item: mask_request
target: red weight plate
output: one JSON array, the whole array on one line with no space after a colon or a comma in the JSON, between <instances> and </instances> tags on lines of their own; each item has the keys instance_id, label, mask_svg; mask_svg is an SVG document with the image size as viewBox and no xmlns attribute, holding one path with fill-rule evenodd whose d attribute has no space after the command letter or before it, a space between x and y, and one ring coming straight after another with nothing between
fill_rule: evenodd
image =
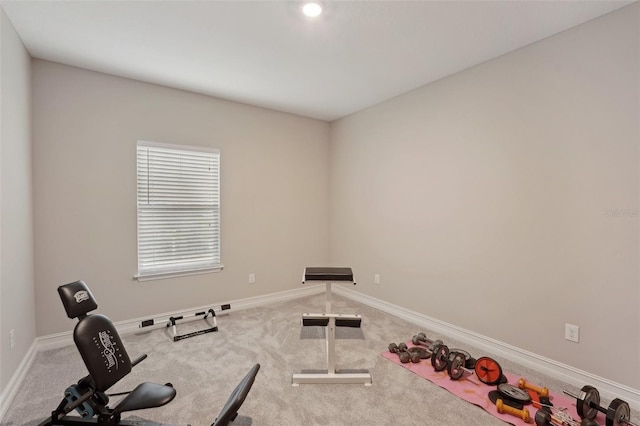
<instances>
[{"instance_id":1,"label":"red weight plate","mask_svg":"<svg viewBox=\"0 0 640 426\"><path fill-rule=\"evenodd\" d=\"M498 362L488 357L482 357L477 359L474 370L476 374L480 381L488 385L495 385L501 381L502 375L502 371L501 367Z\"/></svg>"}]
</instances>

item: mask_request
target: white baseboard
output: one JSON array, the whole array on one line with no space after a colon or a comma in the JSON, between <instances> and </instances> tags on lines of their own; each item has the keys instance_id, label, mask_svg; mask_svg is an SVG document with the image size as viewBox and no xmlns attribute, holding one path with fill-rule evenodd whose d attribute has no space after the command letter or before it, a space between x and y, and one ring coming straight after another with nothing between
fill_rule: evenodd
<instances>
[{"instance_id":1,"label":"white baseboard","mask_svg":"<svg viewBox=\"0 0 640 426\"><path fill-rule=\"evenodd\" d=\"M218 302L211 304L178 311L160 313L143 317L116 322L114 324L119 334L124 335L140 331L140 323L144 320L152 318L167 318L171 316L187 315L197 312L205 311L213 306L219 306L225 304L229 304L232 308L216 314L219 317L237 311L245 309L267 305L273 303L295 299L315 294L322 293L325 289L324 285L305 285L304 287L275 293L230 301L224 302ZM73 344L72 331L66 331L36 338L37 348L38 352L66 346Z\"/></svg>"},{"instance_id":2,"label":"white baseboard","mask_svg":"<svg viewBox=\"0 0 640 426\"><path fill-rule=\"evenodd\" d=\"M635 410L640 410L640 391L627 386L587 372L488 337L445 322L398 306L345 287L334 287L335 293L385 312L425 328L479 348L493 354L525 366L580 388L586 384L594 386L598 389L603 399L608 401L617 398L624 400Z\"/></svg>"},{"instance_id":3,"label":"white baseboard","mask_svg":"<svg viewBox=\"0 0 640 426\"><path fill-rule=\"evenodd\" d=\"M17 369L11 378L5 389L0 397L0 423L16 395L24 379L34 360L37 353L37 348L36 341L34 340Z\"/></svg>"}]
</instances>

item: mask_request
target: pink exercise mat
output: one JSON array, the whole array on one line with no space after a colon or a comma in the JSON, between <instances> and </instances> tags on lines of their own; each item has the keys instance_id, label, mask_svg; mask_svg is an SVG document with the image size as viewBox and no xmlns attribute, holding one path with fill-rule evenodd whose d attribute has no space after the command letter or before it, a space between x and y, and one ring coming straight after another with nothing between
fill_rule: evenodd
<instances>
[{"instance_id":1,"label":"pink exercise mat","mask_svg":"<svg viewBox=\"0 0 640 426\"><path fill-rule=\"evenodd\" d=\"M525 423L522 419L509 414L502 414L498 413L494 404L490 401L488 394L491 390L496 390L496 386L490 386L480 382L476 376L465 373L463 377L457 381L451 380L446 370L439 372L434 370L429 359L422 360L418 363L410 363L402 364L396 354L386 351L380 355L392 362L426 379L468 402L478 406L498 418L510 424L518 426L535 424L534 420L537 409L532 404L525 406L529 411L531 419L529 423ZM579 420L576 410L576 400L565 395L549 390L551 403L557 408L564 407L573 418ZM503 370L504 375L510 384L516 386L520 378ZM603 414L599 413L595 420L602 424L606 422ZM414 346L411 341L407 343L408 348ZM545 384L535 384L540 387Z\"/></svg>"}]
</instances>

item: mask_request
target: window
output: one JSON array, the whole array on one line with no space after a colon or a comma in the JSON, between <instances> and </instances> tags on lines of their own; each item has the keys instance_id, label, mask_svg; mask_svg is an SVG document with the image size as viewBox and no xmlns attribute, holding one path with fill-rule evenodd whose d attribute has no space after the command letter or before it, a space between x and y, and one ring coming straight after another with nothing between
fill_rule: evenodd
<instances>
[{"instance_id":1,"label":"window","mask_svg":"<svg viewBox=\"0 0 640 426\"><path fill-rule=\"evenodd\" d=\"M207 272L221 269L220 246L220 155L218 150L206 149L139 141L137 145L137 203L138 269L137 279L142 280L177 275Z\"/></svg>"}]
</instances>

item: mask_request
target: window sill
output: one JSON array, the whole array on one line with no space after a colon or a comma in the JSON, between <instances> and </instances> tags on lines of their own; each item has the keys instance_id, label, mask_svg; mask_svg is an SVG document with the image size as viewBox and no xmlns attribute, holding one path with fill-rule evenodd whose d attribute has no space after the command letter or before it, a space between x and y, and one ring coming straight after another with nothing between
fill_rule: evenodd
<instances>
[{"instance_id":1,"label":"window sill","mask_svg":"<svg viewBox=\"0 0 640 426\"><path fill-rule=\"evenodd\" d=\"M138 275L134 275L133 279L140 282L156 280L179 277L185 276L198 275L219 272L223 270L224 266L220 264L220 266L209 268L195 270L174 272L167 272L151 274Z\"/></svg>"}]
</instances>

